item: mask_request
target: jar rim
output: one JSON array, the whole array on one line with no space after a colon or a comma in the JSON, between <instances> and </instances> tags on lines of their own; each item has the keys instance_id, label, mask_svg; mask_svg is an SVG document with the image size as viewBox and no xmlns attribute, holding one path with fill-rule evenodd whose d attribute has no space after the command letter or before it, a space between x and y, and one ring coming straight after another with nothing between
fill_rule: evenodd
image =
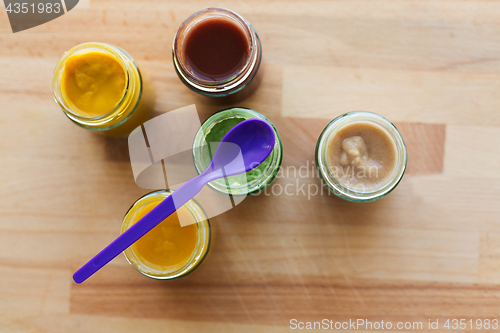
<instances>
[{"instance_id":1,"label":"jar rim","mask_svg":"<svg viewBox=\"0 0 500 333\"><path fill-rule=\"evenodd\" d=\"M181 25L177 31L174 40L174 50L177 51L176 57L179 64L187 75L194 80L205 85L213 85L226 83L232 80L246 70L252 59L254 41L254 37L249 27L249 23L240 15L235 12L225 8L219 7L209 7L196 12L189 16ZM213 16L203 17L199 18L201 15L220 14L238 23L238 26L243 29L249 48L249 52L244 65L239 69L237 73L226 79L217 81L205 80L192 74L190 70L186 67L185 63L179 53L182 53L182 46L181 42L183 42L193 27L206 20L213 19Z\"/></svg>"},{"instance_id":2,"label":"jar rim","mask_svg":"<svg viewBox=\"0 0 500 333\"><path fill-rule=\"evenodd\" d=\"M252 79L260 65L261 57L260 53L261 47L259 38L251 24L243 17L234 11L220 7L210 7L198 11L189 16L181 25L177 31L173 41L172 53L174 66L179 77L189 88L204 94L214 94L214 96L223 96L234 93L244 88L248 82ZM205 20L213 17L218 14L237 23L242 30L244 31L248 41L249 51L245 64L241 67L237 73L223 80L215 81L205 80L191 73L182 60L182 43L192 27ZM204 18L203 16L209 16Z\"/></svg>"},{"instance_id":3,"label":"jar rim","mask_svg":"<svg viewBox=\"0 0 500 333\"><path fill-rule=\"evenodd\" d=\"M65 52L55 67L53 74L53 91L55 100L64 111L66 113L75 118L85 121L100 120L108 117L116 112L124 102L129 91L130 79L130 71L129 66L126 60L120 52L116 51L117 47L109 44L97 42L90 42L77 45ZM59 75L64 71L65 62L73 55L82 54L87 52L92 49L94 49L99 52L110 54L118 61L125 71L125 87L122 95L120 99L111 110L101 115L95 116L85 116L74 111L64 100L62 92L59 83L60 79Z\"/></svg>"},{"instance_id":4,"label":"jar rim","mask_svg":"<svg viewBox=\"0 0 500 333\"><path fill-rule=\"evenodd\" d=\"M272 122L266 117L260 113L252 109L241 107L231 107L216 112L204 121L196 133L193 143L193 160L196 170L199 174L203 171L205 167L202 162L202 151L206 136L214 125L227 119L234 118L247 118L248 116L266 121L273 129L275 134L275 145L271 153L273 157L273 162L269 166L269 173L263 173L260 177L245 185L246 191L239 191L238 187L230 186L225 181L225 186L217 186L210 182L208 186L221 193L233 195L247 195L261 190L270 184L276 176L281 166L283 155L283 146L278 131ZM223 117L227 114L230 117ZM236 113L231 115L231 111Z\"/></svg>"},{"instance_id":5,"label":"jar rim","mask_svg":"<svg viewBox=\"0 0 500 333\"><path fill-rule=\"evenodd\" d=\"M142 274L153 279L164 280L172 280L186 276L195 270L205 259L211 246L212 238L211 233L212 229L206 213L202 207L195 199L192 199L185 204L186 209L192 214L197 212L196 220L201 219L195 223L198 231L198 240L195 249L190 257L183 266L174 270L164 272L150 267L137 259L132 247L128 248L123 252L127 261L138 271ZM174 191L168 190L158 190L147 193L135 201L126 213L122 221L121 232L122 233L129 228L134 216L129 214L133 213L133 209L137 209L136 214L144 205L158 201L154 199L164 199L171 195ZM138 203L143 206L137 207ZM142 267L141 266L147 267L147 270Z\"/></svg>"},{"instance_id":6,"label":"jar rim","mask_svg":"<svg viewBox=\"0 0 500 333\"><path fill-rule=\"evenodd\" d=\"M400 182L405 172L407 163L407 151L405 142L401 134L395 125L386 118L376 113L367 111L353 111L341 115L335 118L324 128L317 141L315 156L318 173L323 182L333 193L342 198L350 201L361 202L373 201L382 198L391 192ZM333 137L337 131L349 124L359 122L371 122L383 128L393 141L397 156L395 167L387 182L372 191L356 191L356 189L343 184L333 174L327 160L328 148Z\"/></svg>"}]
</instances>

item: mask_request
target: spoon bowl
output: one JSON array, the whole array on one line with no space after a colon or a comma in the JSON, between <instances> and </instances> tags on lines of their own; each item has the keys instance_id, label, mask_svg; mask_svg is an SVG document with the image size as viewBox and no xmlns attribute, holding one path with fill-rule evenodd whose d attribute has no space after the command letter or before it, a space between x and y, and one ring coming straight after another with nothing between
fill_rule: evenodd
<instances>
[{"instance_id":1,"label":"spoon bowl","mask_svg":"<svg viewBox=\"0 0 500 333\"><path fill-rule=\"evenodd\" d=\"M213 171L223 168L226 176L230 176L247 172L261 164L270 154L274 148L275 140L275 136L273 128L264 121L257 119L249 119L238 124L234 127L225 135L217 148L212 160L207 169ZM236 158L241 155L243 158L243 164Z\"/></svg>"}]
</instances>

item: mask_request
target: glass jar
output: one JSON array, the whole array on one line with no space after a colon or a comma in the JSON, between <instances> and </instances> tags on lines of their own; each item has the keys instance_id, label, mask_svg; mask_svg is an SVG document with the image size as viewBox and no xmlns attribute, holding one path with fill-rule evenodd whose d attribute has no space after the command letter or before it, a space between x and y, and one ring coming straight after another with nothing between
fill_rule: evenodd
<instances>
[{"instance_id":1,"label":"glass jar","mask_svg":"<svg viewBox=\"0 0 500 333\"><path fill-rule=\"evenodd\" d=\"M128 248L123 252L128 262L140 272L146 276L154 279L163 280L170 280L182 277L194 271L205 259L210 249L212 236L212 230L208 219L202 207L193 199L181 207L187 209L193 221L200 221L195 224L197 232L197 243L189 259L183 264L177 267L170 269L159 269L150 265L145 261L141 259L141 256L136 253L133 245ZM170 195L173 191L165 190L158 190L147 194L137 200L130 208L124 217L121 229L121 233L125 232L128 228L132 226L139 213L147 206L153 204L158 204Z\"/></svg>"},{"instance_id":2,"label":"glass jar","mask_svg":"<svg viewBox=\"0 0 500 333\"><path fill-rule=\"evenodd\" d=\"M220 97L229 95L237 92L243 89L254 77L257 72L260 65L262 54L261 44L258 36L255 30L250 23L238 14L230 10L216 7L217 8L206 8L195 13L186 19L179 28L175 36L173 44L173 60L175 69L182 82L189 88L195 92L207 96ZM235 24L243 30L248 46L248 56L243 66L233 76L218 80L208 80L200 75L190 68L186 59L184 44L188 35L195 25L210 19L218 19L227 20Z\"/></svg>"},{"instance_id":3,"label":"glass jar","mask_svg":"<svg viewBox=\"0 0 500 333\"><path fill-rule=\"evenodd\" d=\"M356 111L341 115L330 122L322 132L318 139L315 154L315 160L317 169L320 177L325 185L336 195L347 200L357 202L367 202L376 200L385 196L393 190L400 182L405 172L407 161L407 150L403 138L395 125L385 118L375 113L362 111ZM395 161L394 168L391 173L380 187L367 190L357 187L351 187L346 185L338 179L328 163L328 152L330 144L336 133L348 124L358 123L369 123L381 127L391 139L394 144L395 150Z\"/></svg>"},{"instance_id":4,"label":"glass jar","mask_svg":"<svg viewBox=\"0 0 500 333\"><path fill-rule=\"evenodd\" d=\"M128 134L135 128L147 120L151 110L145 105L143 95L143 84L141 74L137 65L131 56L123 50L115 46L102 43L85 43L74 47L65 53L58 63L54 71L53 78L53 91L55 99L67 117L78 125L87 129L98 131L111 135L119 136ZM80 55L91 52L101 52L114 58L122 67L125 73L125 88L123 94L120 99L111 110L103 114L95 116L86 116L80 111L69 101L64 92L62 86L61 81L67 59L74 55Z\"/></svg>"},{"instance_id":5,"label":"glass jar","mask_svg":"<svg viewBox=\"0 0 500 333\"><path fill-rule=\"evenodd\" d=\"M208 153L207 136L215 126L227 120L233 119L242 121L248 119L260 119L267 122L274 130L275 134L275 144L273 150L267 159L260 165L247 173L218 179L208 183L210 187L224 194L239 195L246 195L260 191L272 182L279 170L282 162L283 152L283 146L278 132L272 123L263 115L253 110L246 108L235 107L218 111L208 118L201 126L195 136L193 147L193 158L195 167L198 173L203 172L210 163L211 158ZM229 131L230 127L225 130Z\"/></svg>"}]
</instances>

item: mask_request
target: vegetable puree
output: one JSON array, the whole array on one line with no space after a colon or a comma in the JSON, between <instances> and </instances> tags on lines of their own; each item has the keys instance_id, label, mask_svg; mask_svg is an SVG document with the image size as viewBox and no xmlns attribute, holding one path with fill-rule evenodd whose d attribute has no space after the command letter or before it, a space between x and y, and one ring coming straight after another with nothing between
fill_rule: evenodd
<instances>
[{"instance_id":1,"label":"vegetable puree","mask_svg":"<svg viewBox=\"0 0 500 333\"><path fill-rule=\"evenodd\" d=\"M102 115L112 110L115 105L120 101L124 94L126 85L126 75L125 70L118 60L113 55L102 52L94 51L71 55L64 63L64 68L61 80L61 90L66 99L81 115L89 117L94 117Z\"/></svg>"},{"instance_id":2,"label":"vegetable puree","mask_svg":"<svg viewBox=\"0 0 500 333\"><path fill-rule=\"evenodd\" d=\"M330 168L338 180L347 186L364 188L366 190L373 190L379 188L388 181L395 167L396 157L396 148L394 142L386 131L381 127L375 124L368 122L356 122L347 125L339 130L332 139L329 145L329 149L328 160Z\"/></svg>"},{"instance_id":3,"label":"vegetable puree","mask_svg":"<svg viewBox=\"0 0 500 333\"><path fill-rule=\"evenodd\" d=\"M132 245L132 250L141 262L157 270L166 270L181 266L189 260L197 245L198 235L196 224L193 224L181 227L179 219L194 219L186 208L181 207L178 211L171 215ZM159 204L159 201L145 205L136 215L133 223L137 222Z\"/></svg>"}]
</instances>

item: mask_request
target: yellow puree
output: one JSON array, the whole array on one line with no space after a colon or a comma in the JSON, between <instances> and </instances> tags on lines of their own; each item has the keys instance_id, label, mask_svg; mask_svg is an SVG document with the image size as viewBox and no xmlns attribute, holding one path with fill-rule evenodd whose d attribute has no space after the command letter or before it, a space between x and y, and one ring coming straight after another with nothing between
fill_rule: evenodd
<instances>
[{"instance_id":1,"label":"yellow puree","mask_svg":"<svg viewBox=\"0 0 500 333\"><path fill-rule=\"evenodd\" d=\"M126 79L125 70L118 60L113 56L106 53L94 51L80 54L76 54L70 57L65 61L64 68L61 80L61 88L66 100L76 108L84 116L93 117L105 114L111 110L121 99L125 91Z\"/></svg>"},{"instance_id":2,"label":"yellow puree","mask_svg":"<svg viewBox=\"0 0 500 333\"><path fill-rule=\"evenodd\" d=\"M132 250L137 256L140 261L153 268L161 270L164 269L173 269L186 263L195 249L198 237L196 224L181 227L178 219L194 219L186 208L181 207L178 211L170 216L132 245ZM159 203L151 203L142 208L138 213L134 220L135 223L155 207Z\"/></svg>"}]
</instances>

